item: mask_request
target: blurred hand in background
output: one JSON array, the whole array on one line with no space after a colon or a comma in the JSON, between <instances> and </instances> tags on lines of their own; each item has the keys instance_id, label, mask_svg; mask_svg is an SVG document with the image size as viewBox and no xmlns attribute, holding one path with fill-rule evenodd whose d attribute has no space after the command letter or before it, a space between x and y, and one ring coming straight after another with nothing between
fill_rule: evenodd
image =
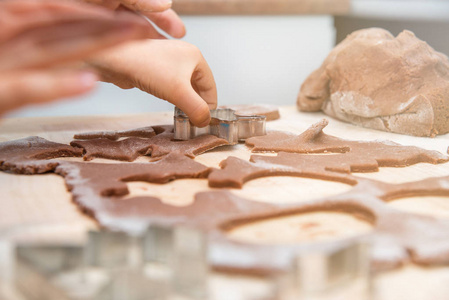
<instances>
[{"instance_id":1,"label":"blurred hand in background","mask_svg":"<svg viewBox=\"0 0 449 300\"><path fill-rule=\"evenodd\" d=\"M96 82L97 76L93 71L82 70L77 66L67 65L112 46L131 40L146 38L151 27L148 22L134 14L126 12L115 12L78 3L54 0L15 0L13 1L0 1L0 114L25 104L40 103L84 93L92 89Z\"/></svg>"},{"instance_id":2,"label":"blurred hand in background","mask_svg":"<svg viewBox=\"0 0 449 300\"><path fill-rule=\"evenodd\" d=\"M172 0L82 0L82 1L102 6L115 10L130 10L145 16L166 33L175 38L182 38L186 33L185 27L179 16L171 8ZM164 38L164 36L160 34L155 30L150 33L152 34L151 38Z\"/></svg>"}]
</instances>

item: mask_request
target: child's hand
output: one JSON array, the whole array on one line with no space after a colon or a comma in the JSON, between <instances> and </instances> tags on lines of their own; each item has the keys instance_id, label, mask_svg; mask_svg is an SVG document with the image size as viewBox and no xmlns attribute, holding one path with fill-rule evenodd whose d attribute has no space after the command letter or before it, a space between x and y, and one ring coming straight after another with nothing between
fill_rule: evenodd
<instances>
[{"instance_id":1,"label":"child's hand","mask_svg":"<svg viewBox=\"0 0 449 300\"><path fill-rule=\"evenodd\" d=\"M106 51L92 59L88 62L98 70L102 80L113 83L122 88L127 89L136 87L155 96L168 101L175 105L185 112L196 126L206 126L210 120L209 109L216 109L217 95L215 83L211 70L199 50L194 46L183 41L171 40L148 40L128 43Z\"/></svg>"}]
</instances>

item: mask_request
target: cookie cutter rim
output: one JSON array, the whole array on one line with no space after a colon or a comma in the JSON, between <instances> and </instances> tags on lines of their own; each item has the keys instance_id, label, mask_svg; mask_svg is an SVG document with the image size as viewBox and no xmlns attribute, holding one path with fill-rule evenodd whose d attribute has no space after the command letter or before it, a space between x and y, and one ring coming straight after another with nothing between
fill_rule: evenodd
<instances>
[{"instance_id":1,"label":"cookie cutter rim","mask_svg":"<svg viewBox=\"0 0 449 300\"><path fill-rule=\"evenodd\" d=\"M227 140L230 145L234 145L252 136L260 136L266 134L266 116L260 115L238 115L234 110L227 108L218 109L210 111L211 115L211 121L206 127L200 128L192 124L188 116L183 111L176 107L174 108L174 140L188 140L204 134L211 134L223 139Z\"/></svg>"}]
</instances>

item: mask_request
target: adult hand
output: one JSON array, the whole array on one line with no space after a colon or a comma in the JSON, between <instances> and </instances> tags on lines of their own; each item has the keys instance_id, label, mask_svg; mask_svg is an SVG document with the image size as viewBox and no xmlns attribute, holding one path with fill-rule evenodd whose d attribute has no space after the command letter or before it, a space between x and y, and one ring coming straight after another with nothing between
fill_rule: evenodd
<instances>
[{"instance_id":1,"label":"adult hand","mask_svg":"<svg viewBox=\"0 0 449 300\"><path fill-rule=\"evenodd\" d=\"M146 37L149 23L133 14L121 12L117 14L104 9L56 0L15 0L13 1L0 1L0 114L27 103L36 103L53 100L61 97L72 96L88 91L95 85L96 75L91 72L65 66L65 70L55 70L54 67L73 62L99 51L126 41Z\"/></svg>"},{"instance_id":2,"label":"adult hand","mask_svg":"<svg viewBox=\"0 0 449 300\"><path fill-rule=\"evenodd\" d=\"M85 93L93 89L97 83L98 77L94 72L85 70L29 70L25 71L18 71L0 75L0 115L11 110L16 109L25 105L44 103L67 97L71 97Z\"/></svg>"},{"instance_id":3,"label":"adult hand","mask_svg":"<svg viewBox=\"0 0 449 300\"><path fill-rule=\"evenodd\" d=\"M83 1L106 7L110 9L120 10L125 8L141 14L149 19L167 34L175 38L182 38L186 33L185 27L182 21L175 11L170 9L172 2L171 0L83 0ZM149 33L151 38L157 38L161 39L166 38L155 30L151 30Z\"/></svg>"},{"instance_id":4,"label":"adult hand","mask_svg":"<svg viewBox=\"0 0 449 300\"><path fill-rule=\"evenodd\" d=\"M168 101L180 108L189 116L192 123L198 126L206 126L210 120L209 110L216 108L217 100L217 92L215 82L211 70L197 47L182 41L172 40L147 40L128 43L106 51L91 59L88 63L97 69L103 81L110 82L124 89L136 87L157 97Z\"/></svg>"},{"instance_id":5,"label":"adult hand","mask_svg":"<svg viewBox=\"0 0 449 300\"><path fill-rule=\"evenodd\" d=\"M83 58L97 51L134 39L145 38L147 30L152 27L144 19L127 12L114 12L88 5L76 4L54 0L17 0L13 1L0 1L0 71L46 67Z\"/></svg>"}]
</instances>

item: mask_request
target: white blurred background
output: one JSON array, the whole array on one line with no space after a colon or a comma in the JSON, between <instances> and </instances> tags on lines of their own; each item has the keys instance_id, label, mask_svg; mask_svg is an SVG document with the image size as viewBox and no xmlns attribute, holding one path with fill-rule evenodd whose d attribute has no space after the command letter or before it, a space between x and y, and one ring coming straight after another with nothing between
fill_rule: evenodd
<instances>
[{"instance_id":1,"label":"white blurred background","mask_svg":"<svg viewBox=\"0 0 449 300\"><path fill-rule=\"evenodd\" d=\"M188 32L184 40L196 45L202 52L214 74L218 89L218 100L220 105L243 103L268 103L282 105L293 105L302 82L310 73L319 66L335 44L356 29L376 26L386 28L396 35L405 28L415 32L418 37L426 41L437 50L449 55L449 43L447 39L449 31L449 1L399 0L352 0L352 14L338 17L317 15L313 16L182 16ZM118 114L171 110L174 106L136 89L122 90L110 84L100 83L96 91L83 97L67 100L53 104L27 107L9 114L7 117Z\"/></svg>"}]
</instances>

